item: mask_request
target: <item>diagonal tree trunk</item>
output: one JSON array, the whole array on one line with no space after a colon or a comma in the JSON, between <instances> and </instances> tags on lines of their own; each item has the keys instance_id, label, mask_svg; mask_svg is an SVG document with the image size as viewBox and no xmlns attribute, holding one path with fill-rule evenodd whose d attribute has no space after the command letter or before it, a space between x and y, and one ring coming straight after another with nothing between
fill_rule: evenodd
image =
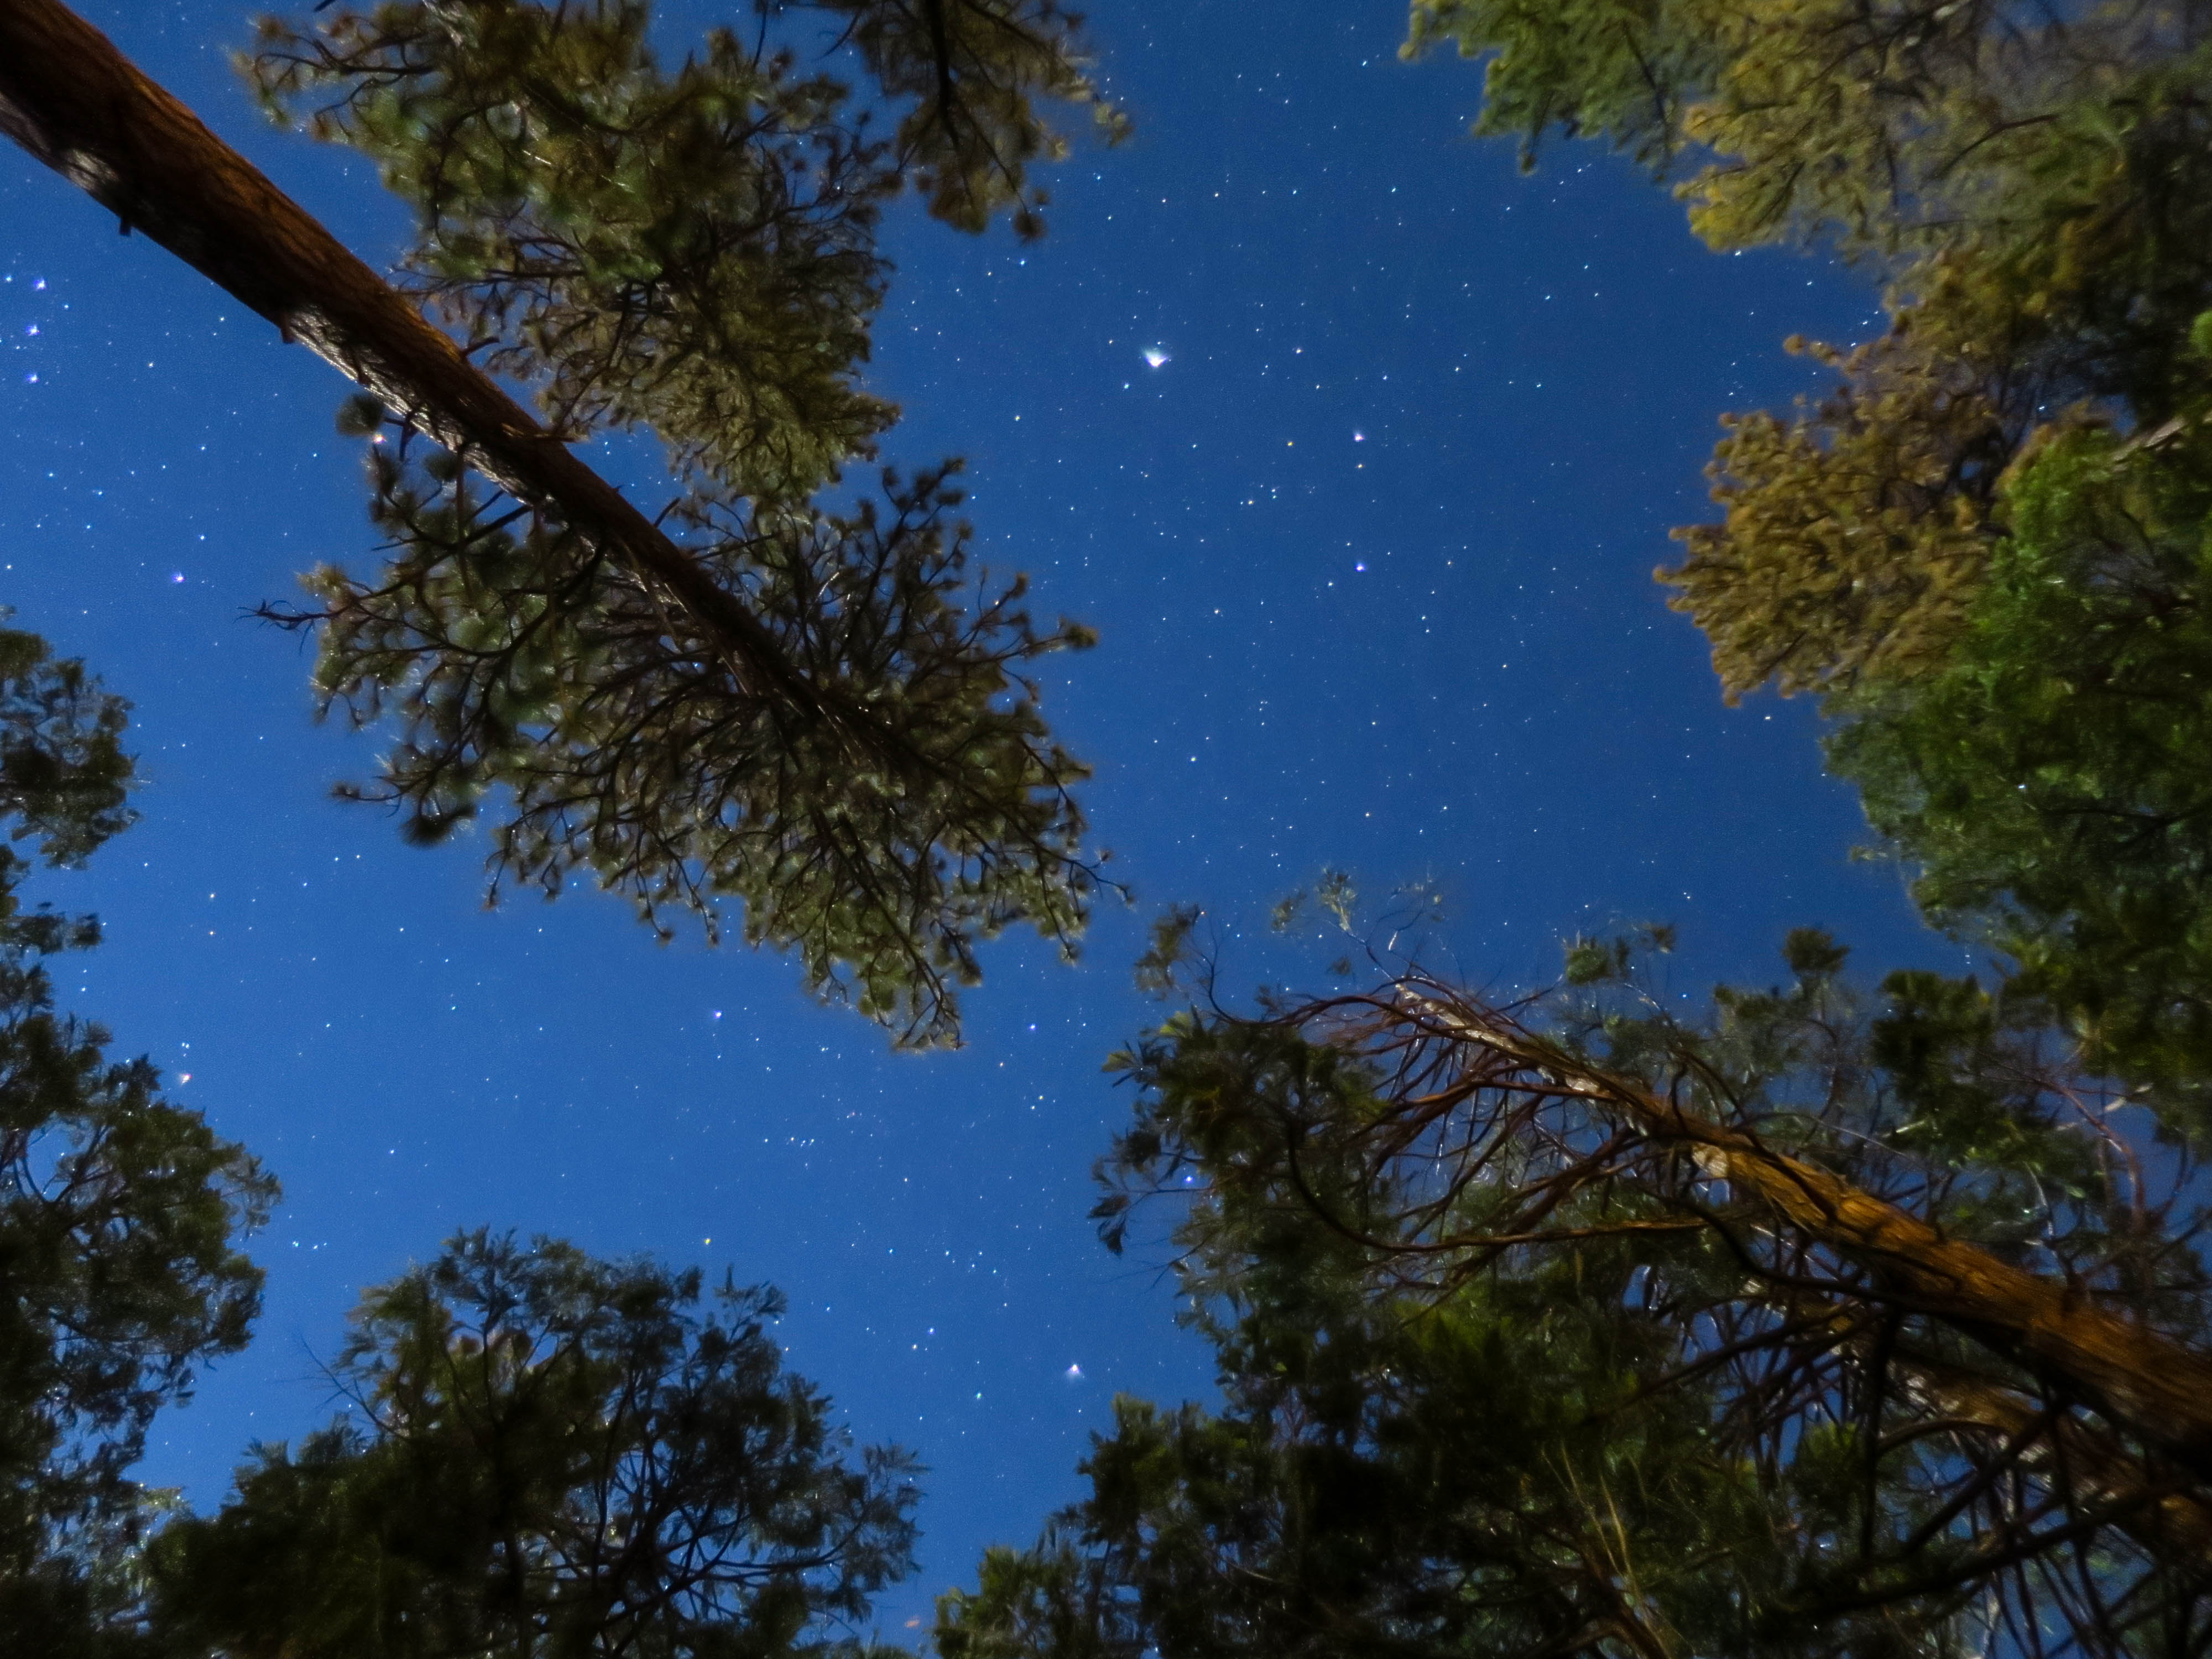
<instances>
[{"instance_id":1,"label":"diagonal tree trunk","mask_svg":"<svg viewBox=\"0 0 2212 1659\"><path fill-rule=\"evenodd\" d=\"M123 232L142 231L447 446L519 499L568 526L676 609L750 690L778 695L811 712L827 712L824 702L746 607L465 356L454 342L167 92L141 73L106 37L56 0L0 0L0 131L118 215Z\"/></svg>"},{"instance_id":2,"label":"diagonal tree trunk","mask_svg":"<svg viewBox=\"0 0 2212 1659\"><path fill-rule=\"evenodd\" d=\"M2078 1419L2060 1415L2020 1457L2021 1465L2053 1483L2069 1486L2077 1496L2097 1504L2126 1506L2116 1524L2156 1555L2202 1567L2212 1564L2212 1510L2199 1493L2171 1491L2151 1497L2155 1478L2129 1449ZM1894 1362L1906 1395L1934 1416L1979 1425L1994 1438L2016 1441L2036 1431L2036 1405L2009 1389L1961 1370L1914 1357L1901 1357Z\"/></svg>"},{"instance_id":3,"label":"diagonal tree trunk","mask_svg":"<svg viewBox=\"0 0 2212 1659\"><path fill-rule=\"evenodd\" d=\"M2201 1480L2212 1482L2212 1358L2099 1305L2083 1290L2034 1275L1747 1133L1690 1112L1632 1079L1612 1074L1528 1035L1509 1019L1456 995L1425 988L1409 990L1385 1017L1424 1026L1462 1049L1462 1073L1472 1084L1574 1097L1655 1141L1685 1146L1705 1173L1762 1200L1791 1226L1869 1270L1896 1304L1942 1321L2121 1425Z\"/></svg>"}]
</instances>

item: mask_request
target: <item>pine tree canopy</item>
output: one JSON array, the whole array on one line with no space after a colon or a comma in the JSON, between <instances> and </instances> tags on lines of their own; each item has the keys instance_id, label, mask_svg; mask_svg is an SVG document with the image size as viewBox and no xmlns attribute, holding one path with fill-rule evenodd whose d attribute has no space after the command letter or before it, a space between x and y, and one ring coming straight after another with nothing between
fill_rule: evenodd
<instances>
[{"instance_id":1,"label":"pine tree canopy","mask_svg":"<svg viewBox=\"0 0 2212 1659\"><path fill-rule=\"evenodd\" d=\"M2212 741L2212 637L2205 528L2212 496L2212 449L2195 412L2172 436L2148 446L2094 425L2056 435L2013 467L2002 494L2009 532L1995 546L1984 588L1948 657L1908 681L1873 678L1835 702L1844 720L1828 743L1832 767L1860 787L1871 822L1920 861L1914 892L1929 915L1962 932L1990 937L2015 957L2019 984L2067 1011L2104 1060L2147 1085L2174 1122L2203 1134L2212 1114L2212 841L2200 757Z\"/></svg>"},{"instance_id":2,"label":"pine tree canopy","mask_svg":"<svg viewBox=\"0 0 2212 1659\"><path fill-rule=\"evenodd\" d=\"M240 1237L266 1220L276 1186L246 1152L213 1135L199 1115L162 1099L152 1065L108 1060L105 1030L55 1011L46 957L98 944L96 923L25 905L22 884L35 867L23 844L50 864L77 864L127 824L131 763L120 746L127 706L33 635L0 628L0 813L13 846L0 848L0 1623L12 1652L58 1656L94 1653L101 1617L132 1599L126 1563L153 1505L126 1474L159 1408L188 1395L199 1366L244 1347L259 1300L263 1273L240 1250Z\"/></svg>"},{"instance_id":3,"label":"pine tree canopy","mask_svg":"<svg viewBox=\"0 0 2212 1659\"><path fill-rule=\"evenodd\" d=\"M1887 281L1891 329L1854 349L1791 341L1837 372L1834 390L1791 415L1731 415L1711 468L1723 520L1679 531L1688 556L1661 577L1709 637L1724 692L1814 690L1837 722L1830 763L1860 787L1874 826L1922 873L1915 891L1932 921L2007 954L2106 1068L2154 1085L2179 1127L2212 1133L2202 1079L2212 1076L2212 915L2200 777L2212 688L2197 659L2212 455L2202 437L2212 295L2212 6L2137 0L2035 9L1988 0L1667 0L1546 6L1419 0L1409 51L1447 40L1489 60L1483 131L1518 132L1531 154L1550 135L1601 137L1675 183L1698 232L1717 248L1775 243L1834 249Z\"/></svg>"},{"instance_id":4,"label":"pine tree canopy","mask_svg":"<svg viewBox=\"0 0 2212 1659\"><path fill-rule=\"evenodd\" d=\"M787 1371L769 1327L783 1306L773 1291L724 1285L702 1313L699 1273L596 1261L556 1240L517 1241L481 1231L457 1236L436 1260L365 1293L331 1373L352 1404L343 1417L297 1447L258 1446L221 1512L166 1527L150 1551L152 1625L179 1653L263 1656L623 1654L739 1659L864 1650L836 1633L865 1616L871 1595L911 1568L915 1464L895 1447L852 1451L818 1390Z\"/></svg>"},{"instance_id":5,"label":"pine tree canopy","mask_svg":"<svg viewBox=\"0 0 2212 1659\"><path fill-rule=\"evenodd\" d=\"M27 0L0 15L0 128L363 386L340 424L371 442L372 512L390 560L369 580L329 565L308 578L315 607L264 613L320 634L320 705L393 730L390 765L352 793L398 804L418 841L489 817L494 895L519 882L553 894L580 872L630 898L658 932L688 909L716 937L722 903L740 902L745 939L796 951L816 994L853 1003L909 1043L957 1040L957 988L977 978L976 941L1024 921L1071 951L1099 880L1070 790L1086 769L1052 739L1036 709L1036 659L1091 641L1074 623L1033 627L1012 581L971 569L950 465L882 477L880 499L818 497L872 447L895 412L858 382L889 269L875 239L883 204L912 182L939 219L975 231L1002 210L1033 235L1044 200L1030 168L1065 151L1049 109L1085 106L1109 139L1121 125L1086 73L1075 17L1048 0L842 0L769 6L754 30L721 30L674 69L659 62L642 0L477 0L319 8L309 27L268 21L242 67L271 114L371 157L419 224L392 287L54 0ZM676 474L673 497L650 517L587 468L568 445L633 428L659 439ZM850 86L814 66L848 42L897 131L878 137ZM507 397L495 373L535 398L543 423Z\"/></svg>"},{"instance_id":6,"label":"pine tree canopy","mask_svg":"<svg viewBox=\"0 0 2212 1659\"><path fill-rule=\"evenodd\" d=\"M1216 1345L1224 1404L1169 1412L1125 1399L1085 1464L1091 1491L1028 1552L994 1551L976 1588L941 1602L938 1645L951 1659L1024 1656L1891 1654L2197 1652L2212 1635L2212 1318L2190 1169L2146 1167L2065 1042L2015 1000L1927 972L1893 974L1869 997L1846 981L1844 950L1810 930L1790 936L1785 984L1717 992L1704 1020L1675 1018L1641 982L1641 952L1613 941L1578 945L1563 988L1505 1011L1418 974L1358 995L1182 1013L1117 1060L1140 1090L1134 1121L1106 1164L1102 1219L1118 1248L1139 1202L1167 1205L1188 1317Z\"/></svg>"}]
</instances>

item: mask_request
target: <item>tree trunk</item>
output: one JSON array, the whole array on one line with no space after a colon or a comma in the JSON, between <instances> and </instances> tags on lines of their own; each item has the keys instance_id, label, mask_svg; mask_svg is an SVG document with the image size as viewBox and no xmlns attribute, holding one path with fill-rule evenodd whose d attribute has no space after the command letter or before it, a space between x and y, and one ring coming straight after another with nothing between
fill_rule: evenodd
<instances>
[{"instance_id":1,"label":"tree trunk","mask_svg":"<svg viewBox=\"0 0 2212 1659\"><path fill-rule=\"evenodd\" d=\"M166 91L138 71L106 38L55 0L0 0L0 131L117 214L125 234L141 230L451 449L521 501L563 523L680 611L749 690L776 694L814 712L823 705L764 626L732 595L465 357L453 341Z\"/></svg>"},{"instance_id":2,"label":"tree trunk","mask_svg":"<svg viewBox=\"0 0 2212 1659\"><path fill-rule=\"evenodd\" d=\"M2212 1482L2212 1360L2094 1304L2085 1291L2024 1272L1978 1246L1947 1237L1941 1230L1803 1161L1773 1151L1747 1134L1698 1119L1638 1090L1631 1109L1640 1128L1693 1143L1705 1169L1758 1195L1801 1230L1869 1269L1901 1305L1938 1318L2032 1370L2134 1432L2202 1479Z\"/></svg>"},{"instance_id":3,"label":"tree trunk","mask_svg":"<svg viewBox=\"0 0 2212 1659\"><path fill-rule=\"evenodd\" d=\"M2128 1506L2114 1523L2155 1555L2202 1570L2212 1565L2212 1510L2195 1493L2169 1492L2153 1496L2154 1477L2131 1452L2083 1422L2062 1414L2020 1455L2021 1465L2096 1504ZM1917 1358L1904 1357L1894 1362L1905 1395L1933 1416L1979 1425L1998 1441L2015 1440L2034 1431L2039 1411L2032 1401L1984 1378Z\"/></svg>"},{"instance_id":4,"label":"tree trunk","mask_svg":"<svg viewBox=\"0 0 2212 1659\"><path fill-rule=\"evenodd\" d=\"M1464 1001L1415 994L1420 1017L1542 1079L1547 1091L1573 1095L1656 1141L1686 1145L1705 1172L1759 1198L1794 1227L1868 1269L1894 1304L1939 1319L2124 1426L2202 1480L2212 1482L2212 1358L2097 1304L2084 1290L2031 1274L1814 1166L1769 1147L1754 1135L1687 1112L1630 1079L1614 1076L1540 1042Z\"/></svg>"}]
</instances>

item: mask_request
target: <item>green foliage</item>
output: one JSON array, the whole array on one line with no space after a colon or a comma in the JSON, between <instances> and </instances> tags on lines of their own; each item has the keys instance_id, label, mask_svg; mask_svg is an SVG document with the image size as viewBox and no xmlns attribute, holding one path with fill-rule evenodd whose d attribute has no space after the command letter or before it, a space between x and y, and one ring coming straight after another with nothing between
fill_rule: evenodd
<instances>
[{"instance_id":1,"label":"green foliage","mask_svg":"<svg viewBox=\"0 0 2212 1659\"><path fill-rule=\"evenodd\" d=\"M1653 0L1414 0L1404 55L1412 57L1448 42L1467 58L1488 58L1477 134L1519 136L1525 165L1532 166L1546 137L1601 136L1644 163L1665 167L1681 148L1686 106L1709 89L1729 59L1727 37L1718 27L1729 9L1718 4L1689 5Z\"/></svg>"},{"instance_id":2,"label":"green foliage","mask_svg":"<svg viewBox=\"0 0 2212 1659\"><path fill-rule=\"evenodd\" d=\"M2156 445L2126 442L2106 428L2082 428L2042 445L2017 468L2005 492L2012 532L1996 550L1987 586L1947 660L1917 679L1873 683L1835 703L1842 721L1828 746L1832 767L1860 787L1871 821L1921 865L1915 893L1930 916L2006 950L2018 961L2021 988L2042 994L2077 1024L2100 1062L2145 1084L2177 1126L2206 1133L2212 1096L2212 805L2196 760L2212 739L2212 573L2207 568L2206 510L2212 503L2212 449L2192 419L2185 432Z\"/></svg>"},{"instance_id":3,"label":"green foliage","mask_svg":"<svg viewBox=\"0 0 2212 1659\"><path fill-rule=\"evenodd\" d=\"M1153 922L1147 947L1134 964L1133 975L1138 989L1146 994L1163 997L1173 994L1178 984L1178 971L1192 957L1191 936L1203 913L1198 906L1181 905L1171 907Z\"/></svg>"},{"instance_id":4,"label":"green foliage","mask_svg":"<svg viewBox=\"0 0 2212 1659\"><path fill-rule=\"evenodd\" d=\"M990 1557L977 1589L942 1601L936 1645L950 1659L1016 1659L1016 1656L1420 1655L1534 1652L1576 1637L1627 1650L1759 1651L1739 1597L1772 1577L1778 1564L1753 1472L1711 1454L1687 1389L1621 1422L1601 1420L1632 1391L1643 1335L1602 1309L1615 1275L1571 1269L1443 1307L1316 1305L1323 1273L1294 1287L1273 1275L1216 1332L1225 1408L1164 1411L1125 1396L1083 1466L1091 1492L1032 1552ZM1700 1518L1694 1532L1678 1526L1686 1509Z\"/></svg>"},{"instance_id":5,"label":"green foliage","mask_svg":"<svg viewBox=\"0 0 2212 1659\"><path fill-rule=\"evenodd\" d=\"M832 1632L864 1617L871 1595L911 1568L913 1461L896 1448L867 1448L855 1460L818 1391L784 1370L769 1326L783 1305L773 1291L724 1285L702 1314L699 1273L594 1261L556 1240L520 1243L480 1231L454 1237L437 1260L366 1292L332 1374L354 1406L299 1447L258 1446L221 1513L166 1528L152 1549L153 1620L181 1650L255 1656L640 1653L718 1659L862 1650Z\"/></svg>"},{"instance_id":6,"label":"green foliage","mask_svg":"<svg viewBox=\"0 0 2212 1659\"><path fill-rule=\"evenodd\" d=\"M824 76L798 76L790 52L762 54L723 29L674 72L662 70L648 42L649 8L633 0L554 9L512 0L459 5L391 4L328 15L312 32L264 19L259 52L244 64L270 113L363 153L420 217L419 238L404 261L408 281L467 342L485 343L484 366L532 384L553 428L574 438L609 427L650 426L681 466L705 471L745 495L802 498L890 423L895 411L854 384L888 272L872 234L882 198L896 183L883 152L843 111L847 90Z\"/></svg>"},{"instance_id":7,"label":"green foliage","mask_svg":"<svg viewBox=\"0 0 2212 1659\"><path fill-rule=\"evenodd\" d=\"M1090 642L1073 623L1040 634L1020 605L1024 585L970 577L965 526L946 520L960 496L945 471L885 483L885 507L863 501L848 514L769 511L701 490L686 507L687 546L746 599L798 666L854 718L836 720L797 710L768 687L732 688L726 664L671 636L664 609L578 538L540 525L521 529L453 469L415 462L404 436L378 453L378 513L398 555L374 587L327 567L312 579L324 609L276 617L323 628L318 694L362 725L394 715L402 732L377 783L356 793L407 805L411 839L441 840L504 790L509 809L492 830L494 895L509 879L552 895L580 871L629 897L662 936L687 909L717 937L721 902L741 900L747 942L798 950L812 989L887 1024L904 1042L949 1042L957 1033L957 988L979 978L974 946L1012 921L1027 920L1072 952L1094 878L1076 853L1083 822L1067 789L1087 771L1048 738L1027 670L1042 654Z\"/></svg>"},{"instance_id":8,"label":"green foliage","mask_svg":"<svg viewBox=\"0 0 2212 1659\"><path fill-rule=\"evenodd\" d=\"M1118 143L1129 131L1127 117L1096 85L1078 35L1083 19L1053 0L811 0L817 8L845 22L844 37L857 48L884 93L896 102L912 101L897 130L896 156L937 218L965 230L981 231L997 210L1010 208L1015 230L1026 240L1042 234L1045 194L1027 183L1032 163L1064 158L1067 142L1040 114L1035 100L1046 99L1090 108L1095 128L1107 143ZM779 8L799 10L798 0L778 0Z\"/></svg>"},{"instance_id":9,"label":"green foliage","mask_svg":"<svg viewBox=\"0 0 2212 1659\"><path fill-rule=\"evenodd\" d=\"M1665 953L1672 951L1676 939L1674 928L1655 925L1611 937L1576 936L1564 944L1562 976L1568 986L1584 987L1625 979L1640 957L1652 952Z\"/></svg>"},{"instance_id":10,"label":"green foliage","mask_svg":"<svg viewBox=\"0 0 2212 1659\"><path fill-rule=\"evenodd\" d=\"M976 1587L941 1601L939 1648L955 1659L1091 1655L1956 1654L2031 1626L2090 1654L2163 1653L2203 1639L2212 1513L2201 1483L2187 1486L2179 1534L2147 1522L2159 1466L2007 1358L1893 1293L1881 1262L1844 1259L1788 1226L1686 1146L1593 1105L1601 1079L1622 1079L1705 1121L1728 1125L2197 1346L2212 1332L2212 1285L2191 1243L2198 1218L2160 1204L2103 1117L2109 1105L2027 1000L1922 971L1892 975L1871 997L1846 981L1843 947L1810 928L1789 937L1783 985L1717 990L1701 1018L1683 1018L1641 982L1653 940L1575 942L1568 985L1501 1014L1416 974L1368 994L1277 1006L1267 1018L1185 1012L1116 1060L1139 1089L1133 1121L1103 1167L1104 1236L1124 1249L1140 1201L1166 1204L1188 1319L1215 1344L1224 1406L1170 1413L1125 1399L1083 1467L1091 1487L1030 1552L994 1552Z\"/></svg>"},{"instance_id":11,"label":"green foliage","mask_svg":"<svg viewBox=\"0 0 2212 1659\"><path fill-rule=\"evenodd\" d=\"M157 1073L147 1061L111 1062L102 1028L56 1012L45 957L98 942L94 921L22 907L21 887L30 862L13 849L0 850L0 1624L16 1651L60 1656L110 1652L136 1591L130 1553L159 1504L126 1478L157 1410L188 1395L198 1366L245 1346L263 1277L235 1245L266 1218L276 1187L252 1158L159 1095ZM56 660L35 635L0 629L0 807L13 841L34 841L47 862L76 864L131 820L125 801L132 764L119 745L127 709L72 660Z\"/></svg>"},{"instance_id":12,"label":"green foliage","mask_svg":"<svg viewBox=\"0 0 2212 1659\"><path fill-rule=\"evenodd\" d=\"M1026 168L1062 150L1042 110L1073 100L1114 118L1082 69L1076 18L1048 0L838 0L763 8L757 31L717 31L677 69L661 66L644 0L545 5L530 0L394 1L321 12L311 29L268 21L246 70L273 115L364 153L419 216L403 277L490 368L529 383L562 439L642 428L665 444L683 490L658 516L702 575L762 627L741 653L591 534L517 504L477 479L467 452L428 454L409 418L354 399L340 428L372 439L373 513L393 557L374 581L327 566L307 579L319 608L263 614L321 633L321 707L398 729L382 777L343 793L404 805L409 838L432 842L482 814L492 817L492 895L515 882L553 894L580 872L630 898L656 933L687 907L718 938L721 905L741 902L746 940L798 951L810 989L882 1020L902 1043L957 1042L959 988L977 979L976 941L1024 921L1070 951L1098 882L1070 789L1087 770L1052 740L1037 708L1035 659L1094 638L1069 621L1040 632L1019 605L1024 586L972 575L949 463L834 507L814 499L893 419L856 381L889 268L875 241L881 204L911 179L942 218L975 230L1003 207L1030 234L1040 201ZM807 15L832 25L905 118L896 139L877 139L842 81L802 69L770 26Z\"/></svg>"},{"instance_id":13,"label":"green foliage","mask_svg":"<svg viewBox=\"0 0 2212 1659\"><path fill-rule=\"evenodd\" d=\"M9 821L9 840L36 839L46 861L55 866L79 864L105 840L129 826L134 817L125 805L133 766L120 745L129 704L101 690L77 659L56 659L43 640L27 633L0 627L0 816ZM13 853L8 853L6 889L11 898L22 868Z\"/></svg>"},{"instance_id":14,"label":"green foliage","mask_svg":"<svg viewBox=\"0 0 2212 1659\"><path fill-rule=\"evenodd\" d=\"M2044 998L2103 1065L2151 1091L2173 1125L2203 1134L2212 1060L2212 907L2199 776L2212 708L2199 613L2212 453L2202 434L2212 266L2212 6L2114 0L2044 12L1985 0L1581 0L1551 7L1480 0L1417 0L1410 51L1447 40L1491 60L1483 131L1601 135L1679 185L1695 229L1717 248L1771 243L1834 248L1887 278L1891 331L1852 350L1792 342L1837 371L1834 391L1795 414L1729 416L1711 471L1723 521L1680 531L1687 557L1660 576L1709 637L1724 693L1817 691L1838 722L1831 766L1859 786L1873 824L1919 872L1914 890L1931 921L2011 957L2024 994Z\"/></svg>"},{"instance_id":15,"label":"green foliage","mask_svg":"<svg viewBox=\"0 0 2212 1659\"><path fill-rule=\"evenodd\" d=\"M1479 133L1519 135L1529 156L1549 136L1600 137L1680 185L1695 230L1716 248L1828 240L1849 255L1885 262L1984 243L2062 272L2115 222L2153 228L2156 209L2188 204L2188 173L2204 165L2179 139L2202 118L2193 107L2209 16L2201 3L2099 0L2062 15L1984 0L1413 0L1407 55L1449 41L1465 56L1489 59Z\"/></svg>"},{"instance_id":16,"label":"green foliage","mask_svg":"<svg viewBox=\"0 0 2212 1659\"><path fill-rule=\"evenodd\" d=\"M1982 586L1996 533L1992 505L1999 478L2025 425L2019 408L2037 389L2014 386L2010 410L1995 401L1992 377L1957 331L1912 313L1890 334L1848 354L1794 339L1788 343L1840 370L1844 380L1823 402L1787 422L1765 411L1728 416L1710 471L1725 520L1676 531L1688 556L1659 577L1675 590L1669 605L1692 616L1711 641L1715 670L1729 702L1768 684L1784 695L1920 671L1943 659Z\"/></svg>"},{"instance_id":17,"label":"green foliage","mask_svg":"<svg viewBox=\"0 0 2212 1659\"><path fill-rule=\"evenodd\" d=\"M530 0L386 0L365 11L340 6L307 28L264 18L258 50L240 63L271 117L364 154L419 216L418 239L404 262L407 280L493 368L532 385L555 431L575 440L607 428L650 428L684 470L702 470L738 494L769 501L802 500L890 425L896 411L855 385L890 270L874 236L883 202L911 179L939 219L974 232L1006 209L1024 236L1040 234L1044 196L1027 182L1030 166L1066 152L1039 103L1088 105L1109 138L1124 126L1086 73L1077 17L1050 0L836 0L763 5L761 21L822 15L852 46L901 123L895 140L872 137L848 85L824 71L801 72L799 50L762 30L718 28L676 70L664 69L653 48L647 0L545 6Z\"/></svg>"}]
</instances>

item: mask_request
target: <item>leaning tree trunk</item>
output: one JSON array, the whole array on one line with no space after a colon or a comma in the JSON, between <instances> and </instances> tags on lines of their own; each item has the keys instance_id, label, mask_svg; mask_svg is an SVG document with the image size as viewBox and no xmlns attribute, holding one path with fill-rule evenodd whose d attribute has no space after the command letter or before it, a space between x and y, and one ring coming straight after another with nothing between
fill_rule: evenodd
<instances>
[{"instance_id":1,"label":"leaning tree trunk","mask_svg":"<svg viewBox=\"0 0 2212 1659\"><path fill-rule=\"evenodd\" d=\"M2020 1464L2056 1486L2118 1512L2113 1522L2155 1555L2201 1568L2212 1565L2212 1508L2198 1492L2160 1490L2156 1474L2124 1445L2079 1419L2060 1416L2039 1432L2036 1404L1986 1378L1934 1362L1905 1356L1894 1362L1905 1394L1934 1416L1980 1427L1992 1439L2017 1445L2032 1441L2019 1455Z\"/></svg>"},{"instance_id":2,"label":"leaning tree trunk","mask_svg":"<svg viewBox=\"0 0 2212 1659\"><path fill-rule=\"evenodd\" d=\"M142 231L334 366L523 501L565 524L678 610L750 690L778 695L818 713L823 702L789 662L769 631L735 598L465 356L455 343L167 92L144 76L103 35L55 0L0 0L0 131L117 214L124 232Z\"/></svg>"},{"instance_id":3,"label":"leaning tree trunk","mask_svg":"<svg viewBox=\"0 0 2212 1659\"><path fill-rule=\"evenodd\" d=\"M1698 1115L1628 1078L1614 1075L1530 1036L1507 1019L1455 996L1415 991L1399 1006L1407 1017L1492 1058L1468 1066L1490 1087L1517 1076L1540 1092L1572 1096L1653 1140L1684 1146L1705 1172L1758 1199L1796 1230L1869 1270L1893 1304L1941 1321L2087 1404L2204 1481L2212 1482L2212 1358L2099 1305L2080 1287L2039 1278L1819 1168L1773 1148L1750 1133Z\"/></svg>"}]
</instances>

